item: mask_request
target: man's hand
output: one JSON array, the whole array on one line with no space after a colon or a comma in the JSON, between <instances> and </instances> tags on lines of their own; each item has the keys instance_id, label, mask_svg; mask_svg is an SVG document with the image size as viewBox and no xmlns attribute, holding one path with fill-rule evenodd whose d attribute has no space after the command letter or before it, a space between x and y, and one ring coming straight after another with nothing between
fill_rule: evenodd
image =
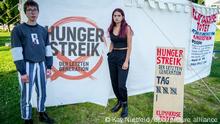
<instances>
[{"instance_id":1,"label":"man's hand","mask_svg":"<svg viewBox=\"0 0 220 124\"><path fill-rule=\"evenodd\" d=\"M21 75L21 81L24 83L29 83L29 77L26 73L25 75Z\"/></svg>"},{"instance_id":2,"label":"man's hand","mask_svg":"<svg viewBox=\"0 0 220 124\"><path fill-rule=\"evenodd\" d=\"M47 69L46 72L46 77L49 78L51 77L51 69Z\"/></svg>"}]
</instances>

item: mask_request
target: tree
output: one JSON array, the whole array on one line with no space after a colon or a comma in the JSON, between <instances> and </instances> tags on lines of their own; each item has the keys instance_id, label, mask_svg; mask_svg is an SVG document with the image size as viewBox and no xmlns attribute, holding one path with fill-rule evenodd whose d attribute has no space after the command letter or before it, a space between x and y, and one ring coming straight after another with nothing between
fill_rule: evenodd
<instances>
[{"instance_id":1,"label":"tree","mask_svg":"<svg viewBox=\"0 0 220 124\"><path fill-rule=\"evenodd\" d=\"M205 4L205 0L198 0L198 4L204 5Z\"/></svg>"},{"instance_id":2,"label":"tree","mask_svg":"<svg viewBox=\"0 0 220 124\"><path fill-rule=\"evenodd\" d=\"M189 0L189 1L199 4L204 5L205 0Z\"/></svg>"},{"instance_id":3,"label":"tree","mask_svg":"<svg viewBox=\"0 0 220 124\"><path fill-rule=\"evenodd\" d=\"M8 26L8 31L10 31L10 25L15 23L20 19L19 15L18 6L17 4L19 3L19 0L3 0L5 1L0 1L0 23L5 24L9 25Z\"/></svg>"},{"instance_id":4,"label":"tree","mask_svg":"<svg viewBox=\"0 0 220 124\"><path fill-rule=\"evenodd\" d=\"M7 9L6 5L2 0L0 3L0 23L3 24L3 30L4 28L4 24L6 24L8 19L6 11Z\"/></svg>"}]
</instances>

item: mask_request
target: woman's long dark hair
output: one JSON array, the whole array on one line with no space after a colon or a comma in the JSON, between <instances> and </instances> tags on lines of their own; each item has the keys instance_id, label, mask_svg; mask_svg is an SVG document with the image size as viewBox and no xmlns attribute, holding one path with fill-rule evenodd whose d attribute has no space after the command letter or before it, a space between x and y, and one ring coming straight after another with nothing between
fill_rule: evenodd
<instances>
[{"instance_id":1,"label":"woman's long dark hair","mask_svg":"<svg viewBox=\"0 0 220 124\"><path fill-rule=\"evenodd\" d=\"M127 29L126 29L128 25L130 27L127 23L125 19L125 15L123 10L119 8L116 8L112 13L112 21L108 29L109 34L112 33L113 33L113 29L116 24L114 21L113 16L115 12L117 12L121 13L122 17L123 15L123 20L122 20L120 29L119 33L119 37L125 38L127 33ZM132 32L133 34L133 31Z\"/></svg>"}]
</instances>

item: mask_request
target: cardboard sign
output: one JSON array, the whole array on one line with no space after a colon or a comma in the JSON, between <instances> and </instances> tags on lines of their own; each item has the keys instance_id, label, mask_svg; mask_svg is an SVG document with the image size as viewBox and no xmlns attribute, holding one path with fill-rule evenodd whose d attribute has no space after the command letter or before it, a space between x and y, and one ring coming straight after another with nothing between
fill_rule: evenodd
<instances>
[{"instance_id":1,"label":"cardboard sign","mask_svg":"<svg viewBox=\"0 0 220 124\"><path fill-rule=\"evenodd\" d=\"M184 89L184 55L185 53L183 48L168 48L158 47L156 51L156 66L155 71L156 69L155 78L154 97L154 101L153 118L155 121L170 122L182 122L183 120Z\"/></svg>"}]
</instances>

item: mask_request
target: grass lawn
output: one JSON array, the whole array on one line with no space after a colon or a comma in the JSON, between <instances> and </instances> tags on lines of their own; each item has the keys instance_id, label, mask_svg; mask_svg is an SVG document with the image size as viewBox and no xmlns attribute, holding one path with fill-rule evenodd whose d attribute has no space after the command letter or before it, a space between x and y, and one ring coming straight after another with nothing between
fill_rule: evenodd
<instances>
[{"instance_id":1,"label":"grass lawn","mask_svg":"<svg viewBox=\"0 0 220 124\"><path fill-rule=\"evenodd\" d=\"M216 32L215 41L220 41L220 30L217 30Z\"/></svg>"},{"instance_id":2,"label":"grass lawn","mask_svg":"<svg viewBox=\"0 0 220 124\"><path fill-rule=\"evenodd\" d=\"M0 46L4 46L6 42L7 43L10 42L10 32L0 32Z\"/></svg>"},{"instance_id":3,"label":"grass lawn","mask_svg":"<svg viewBox=\"0 0 220 124\"><path fill-rule=\"evenodd\" d=\"M1 46L0 49L0 95L0 124L22 124L23 122L20 118L19 98L20 96L18 84L17 73L11 57L10 48ZM69 105L55 107L51 107L47 109L48 113L56 120L57 124L78 124L97 123L104 124L106 117L117 120L118 115L119 116L120 112L113 114L109 111L110 109L116 101L115 99L109 100L109 104L106 108L95 104L89 103L84 103ZM195 122L197 118L209 118L220 121L220 105L217 101L200 80L195 82L185 85L184 102L184 118ZM129 118L141 117L142 118L151 118L153 110L153 92L140 95L134 96L129 97ZM216 94L220 99L220 53L215 55L219 58L213 60L211 75L208 77L204 78L208 85ZM38 121L36 109L33 109L33 120L38 124L42 124ZM215 49L220 51L220 36L215 43ZM5 36L0 35L0 36L4 38L9 36ZM217 34L219 37L220 33L218 30Z\"/></svg>"}]
</instances>

